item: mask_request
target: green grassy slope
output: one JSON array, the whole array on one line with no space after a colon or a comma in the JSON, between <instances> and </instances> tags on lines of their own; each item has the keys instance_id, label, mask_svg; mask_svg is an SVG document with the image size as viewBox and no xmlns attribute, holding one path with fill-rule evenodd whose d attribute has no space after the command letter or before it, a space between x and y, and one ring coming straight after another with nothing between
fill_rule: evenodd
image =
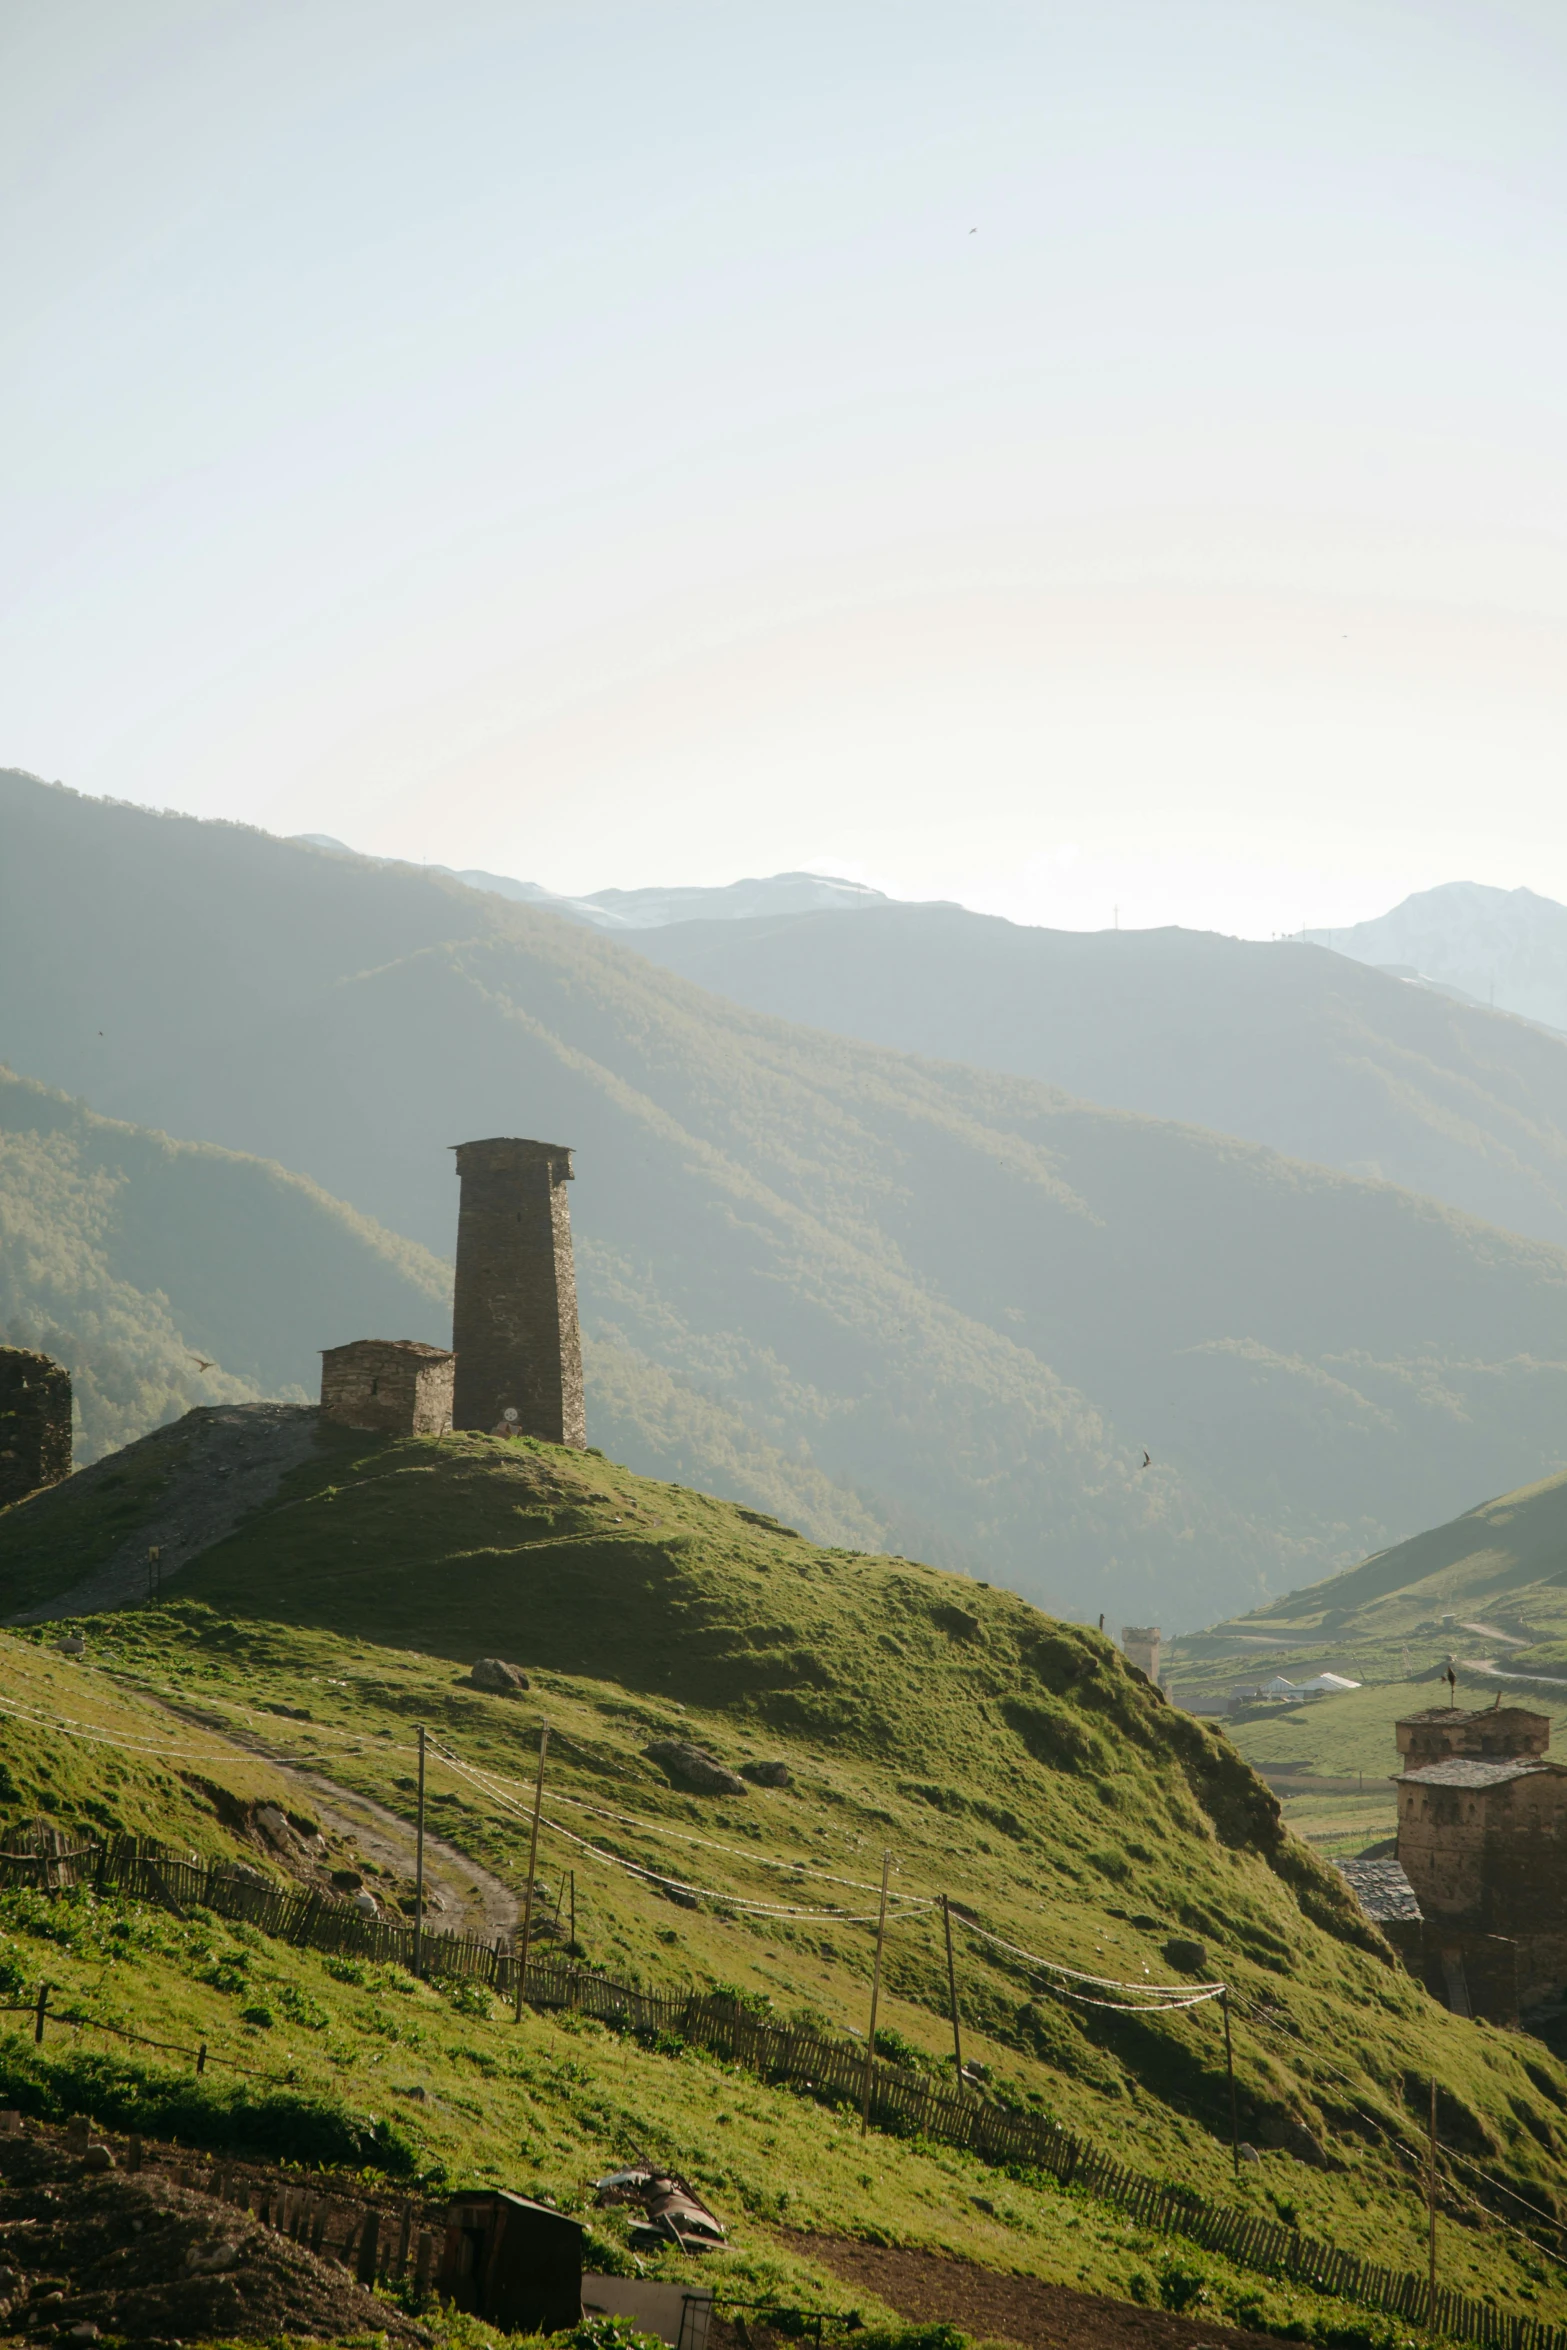
<instances>
[{"instance_id":1,"label":"green grassy slope","mask_svg":"<svg viewBox=\"0 0 1567 2350\"><path fill-rule=\"evenodd\" d=\"M659 964L756 1010L880 1044L1044 1080L1108 1106L1190 1121L1354 1174L1382 1176L1503 1226L1560 1244L1567 1241L1567 1042L1505 1015L1459 1004L1311 944L1254 942L1184 931L1069 933L1026 927L951 906L897 906L677 924L639 936L638 950Z\"/></svg>"},{"instance_id":2,"label":"green grassy slope","mask_svg":"<svg viewBox=\"0 0 1567 2350\"><path fill-rule=\"evenodd\" d=\"M552 1731L541 1875L551 1912L566 1869L577 1871L578 1938L592 1961L657 1982L725 1983L834 2030L863 2029L872 1947L864 1917L884 1849L896 1860L881 2023L936 2068L950 2047L938 1917L912 1902L948 1890L1009 1942L1097 1974L1171 1980L1171 1936L1202 1942L1202 1966L1234 1984L1242 2127L1268 2151L1235 2188L1230 2177L1221 2031L1211 2008L1152 2020L1069 2007L1028 1964L958 1941L969 2047L1005 2093L1057 2115L1135 2164L1256 2205L1386 2260L1419 2267L1424 2215L1396 2142L1410 2136L1433 2069L1465 2192L1557 2194L1567 2076L1542 2049L1438 2011L1360 1924L1334 1876L1279 1827L1275 1805L1220 1737L1167 1706L1098 1634L1047 1619L1015 1596L899 1560L824 1551L750 1514L587 1457L478 1438L400 1443L341 1435L248 1527L196 1563L171 1605L90 1620L88 1684L166 1692L193 1747L245 1733L409 1815L414 1724L435 1730L432 1812L444 1835L517 1882L541 1719ZM440 1994L336 1977L310 1956L255 1946L224 1976L232 1935L161 1928L131 1967L110 1970L112 1996L235 2054L264 2038L268 2059L399 2124L422 2163L578 2196L595 2169L648 2146L679 2160L740 2222L740 2260L768 2259L770 2223L862 2227L1123 2293L1157 2249L1104 2211L937 2149L875 2141L703 2058L630 2049L597 2030L455 2014ZM1567 2307L1528 2248L1455 2199L1442 2228L1449 2271L1512 2306ZM792 1785L712 1798L680 1793L642 1751L659 1736L691 1737L729 1761L784 1759ZM513 1655L533 1676L525 1700L491 1699L465 1685L478 1651ZM611 1853L712 1889L695 1907L612 1867ZM1209 2264L1223 2293L1286 2322L1288 2297ZM272 2027L247 2027L214 1976L264 1992ZM71 1982L102 1979L102 1936L84 1928ZM805 1916L746 1916L745 1899L785 1903Z\"/></svg>"},{"instance_id":3,"label":"green grassy slope","mask_svg":"<svg viewBox=\"0 0 1567 2350\"><path fill-rule=\"evenodd\" d=\"M620 1349L638 1405L595 1431L648 1468L672 1465L652 1430L721 1410L703 1470L760 1444L755 1490L783 1491L793 1462L846 1496L816 1490L844 1533L985 1571L1073 1613L1198 1622L1372 1549L1443 1507L1561 1466L1567 1425L1567 1258L1416 1199L1184 1128L1089 1108L1025 1080L912 1061L744 1013L583 929L441 880L194 822L92 803L15 778L1 779L0 982L14 1058L111 1106L280 1158L392 1226L444 1251L455 1223L448 1143L475 1132L538 1132L579 1147L573 1208L589 1334ZM47 950L65 967L57 991L31 982ZM187 984L192 944L205 985Z\"/></svg>"},{"instance_id":4,"label":"green grassy slope","mask_svg":"<svg viewBox=\"0 0 1567 2350\"><path fill-rule=\"evenodd\" d=\"M1556 1476L1488 1501L1452 1520L1377 1553L1351 1570L1284 1596L1243 1619L1246 1630L1262 1634L1277 1632L1299 1642L1400 1642L1416 1634L1444 1633L1472 1653L1478 1644L1502 1663L1509 1645L1517 1645L1515 1661L1540 1662L1539 1641L1559 1640L1567 1627L1567 1476ZM1511 1640L1496 1641L1468 1629L1465 1620L1493 1625Z\"/></svg>"}]
</instances>

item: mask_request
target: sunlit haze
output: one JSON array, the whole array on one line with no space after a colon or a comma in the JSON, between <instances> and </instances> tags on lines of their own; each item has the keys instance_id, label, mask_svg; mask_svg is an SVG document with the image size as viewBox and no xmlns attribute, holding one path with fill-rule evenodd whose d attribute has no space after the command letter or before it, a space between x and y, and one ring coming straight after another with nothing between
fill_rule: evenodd
<instances>
[{"instance_id":1,"label":"sunlit haze","mask_svg":"<svg viewBox=\"0 0 1567 2350\"><path fill-rule=\"evenodd\" d=\"M1567 15L1523 0L1241 0L694 5L16 0L0 32L0 162L8 227L0 424L7 450L0 760L99 793L582 890L809 868L1067 927L1183 922L1259 935L1373 915L1411 890L1459 877L1567 896L1567 455L1559 423L1567 386Z\"/></svg>"}]
</instances>

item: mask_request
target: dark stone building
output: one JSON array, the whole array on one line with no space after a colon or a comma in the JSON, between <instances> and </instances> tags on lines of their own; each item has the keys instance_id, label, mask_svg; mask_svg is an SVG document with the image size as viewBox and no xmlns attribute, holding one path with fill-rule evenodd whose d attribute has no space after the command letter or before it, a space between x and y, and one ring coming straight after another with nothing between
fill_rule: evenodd
<instances>
[{"instance_id":1,"label":"dark stone building","mask_svg":"<svg viewBox=\"0 0 1567 2350\"><path fill-rule=\"evenodd\" d=\"M451 1430L455 1357L449 1351L419 1342L360 1340L322 1351L321 1417L353 1428L403 1435L443 1435Z\"/></svg>"},{"instance_id":2,"label":"dark stone building","mask_svg":"<svg viewBox=\"0 0 1567 2350\"><path fill-rule=\"evenodd\" d=\"M456 1428L522 1434L581 1449L587 1440L570 1218L564 1185L573 1178L571 1149L525 1139L494 1138L455 1146L461 1189L457 1250L453 1344L457 1359L453 1415Z\"/></svg>"},{"instance_id":3,"label":"dark stone building","mask_svg":"<svg viewBox=\"0 0 1567 2350\"><path fill-rule=\"evenodd\" d=\"M1558 2002L1567 1986L1567 1767L1547 1759L1550 1717L1519 1707L1498 1705L1471 1712L1455 1707L1431 1708L1397 1723L1397 1742L1405 1766L1396 1781L1399 1813L1396 1866L1413 1899L1395 1917L1379 1914L1376 1889L1347 1870L1365 1908L1394 1939L1414 1972L1454 2011L1505 2023Z\"/></svg>"},{"instance_id":4,"label":"dark stone building","mask_svg":"<svg viewBox=\"0 0 1567 2350\"><path fill-rule=\"evenodd\" d=\"M69 1372L47 1355L17 1348L0 1347L0 1507L20 1501L35 1490L60 1482L70 1474L72 1463L72 1392Z\"/></svg>"}]
</instances>

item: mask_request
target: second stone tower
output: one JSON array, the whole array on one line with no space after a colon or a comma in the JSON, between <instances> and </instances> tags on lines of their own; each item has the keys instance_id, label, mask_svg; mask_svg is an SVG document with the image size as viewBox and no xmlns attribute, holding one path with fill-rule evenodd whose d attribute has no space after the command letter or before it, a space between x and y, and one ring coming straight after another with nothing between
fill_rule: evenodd
<instances>
[{"instance_id":1,"label":"second stone tower","mask_svg":"<svg viewBox=\"0 0 1567 2350\"><path fill-rule=\"evenodd\" d=\"M456 1265L453 1342L456 1358L453 1427L522 1434L581 1449L587 1440L570 1218L564 1186L573 1178L571 1149L532 1140L495 1138L455 1145L461 1190Z\"/></svg>"}]
</instances>

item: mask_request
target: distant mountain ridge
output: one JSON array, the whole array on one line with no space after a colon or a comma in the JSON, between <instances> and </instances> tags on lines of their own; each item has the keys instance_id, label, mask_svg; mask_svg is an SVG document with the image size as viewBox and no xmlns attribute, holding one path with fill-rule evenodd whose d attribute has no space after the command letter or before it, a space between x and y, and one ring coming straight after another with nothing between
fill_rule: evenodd
<instances>
[{"instance_id":1,"label":"distant mountain ridge","mask_svg":"<svg viewBox=\"0 0 1567 2350\"><path fill-rule=\"evenodd\" d=\"M1038 1080L1115 1109L1190 1122L1350 1174L1398 1183L1507 1228L1567 1246L1567 1041L1299 941L1263 943L1176 929L1087 933L1030 928L953 906L888 904L845 915L788 914L747 921L677 924L637 937L637 952L751 1009L900 1050Z\"/></svg>"},{"instance_id":2,"label":"distant mountain ridge","mask_svg":"<svg viewBox=\"0 0 1567 2350\"><path fill-rule=\"evenodd\" d=\"M589 1365L589 1433L635 1466L724 1486L729 1473L665 1465L720 1414L736 1459L766 1460L784 1512L794 1480L895 1547L1085 1612L1176 1626L1204 1621L1347 1563L1468 1500L1567 1467L1567 1255L1414 1197L1181 1124L1097 1107L1033 1080L919 1059L752 1013L655 965L622 940L422 870L325 853L248 830L102 803L14 774L0 779L0 1052L118 1115L271 1156L444 1257L456 1217L450 1143L485 1132L537 1133L577 1146L572 1212L587 1332L640 1387L649 1436L613 1434L612 1390ZM1257 948L1257 972L1319 963L1369 992L1470 1016L1314 950ZM824 939L919 910L874 907L854 916L805 917Z\"/></svg>"},{"instance_id":3,"label":"distant mountain ridge","mask_svg":"<svg viewBox=\"0 0 1567 2350\"><path fill-rule=\"evenodd\" d=\"M540 885L477 869L458 869L436 864L420 868L523 904L537 906L606 931L639 931L687 921L733 921L761 915L824 911L849 911L896 902L877 889L837 877L801 872L743 879L727 885L653 886L629 890L610 888L579 897L557 894ZM352 856L359 854L332 836L311 833L292 836L298 843Z\"/></svg>"},{"instance_id":4,"label":"distant mountain ridge","mask_svg":"<svg viewBox=\"0 0 1567 2350\"><path fill-rule=\"evenodd\" d=\"M1303 938L1361 962L1408 973L1456 990L1474 1002L1515 1013L1567 1035L1567 907L1523 887L1510 890L1469 882L1455 882L1411 895L1387 914L1346 928L1309 930Z\"/></svg>"}]
</instances>

